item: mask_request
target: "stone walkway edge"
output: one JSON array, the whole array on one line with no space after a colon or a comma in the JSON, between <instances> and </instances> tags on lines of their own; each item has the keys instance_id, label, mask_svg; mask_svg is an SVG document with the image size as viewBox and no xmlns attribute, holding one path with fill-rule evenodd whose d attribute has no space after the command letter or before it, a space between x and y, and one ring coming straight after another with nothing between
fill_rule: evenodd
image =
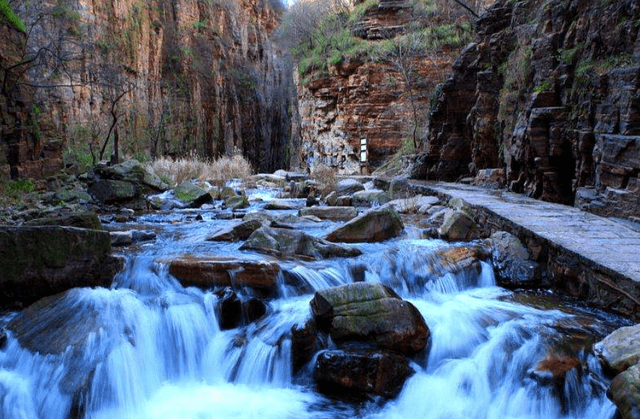
<instances>
[{"instance_id":1,"label":"stone walkway edge","mask_svg":"<svg viewBox=\"0 0 640 419\"><path fill-rule=\"evenodd\" d=\"M620 222L585 212L573 207L542 201L502 190L493 190L461 184L410 180L408 187L412 192L427 195L436 195L442 199L463 198L477 211L480 224L490 232L505 230L517 236L532 252L537 261L547 268L547 286L570 294L583 300L589 304L636 320L640 320L640 232L635 230Z\"/></svg>"}]
</instances>

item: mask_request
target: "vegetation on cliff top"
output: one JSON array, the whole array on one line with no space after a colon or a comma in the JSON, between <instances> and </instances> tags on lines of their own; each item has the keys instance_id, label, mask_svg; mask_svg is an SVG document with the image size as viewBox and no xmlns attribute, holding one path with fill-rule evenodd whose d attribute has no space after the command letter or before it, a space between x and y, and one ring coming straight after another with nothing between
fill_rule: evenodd
<instances>
[{"instance_id":1,"label":"vegetation on cliff top","mask_svg":"<svg viewBox=\"0 0 640 419\"><path fill-rule=\"evenodd\" d=\"M26 26L22 20L16 15L11 7L6 0L0 0L0 20L5 20L12 24L15 28L22 32L26 32Z\"/></svg>"}]
</instances>

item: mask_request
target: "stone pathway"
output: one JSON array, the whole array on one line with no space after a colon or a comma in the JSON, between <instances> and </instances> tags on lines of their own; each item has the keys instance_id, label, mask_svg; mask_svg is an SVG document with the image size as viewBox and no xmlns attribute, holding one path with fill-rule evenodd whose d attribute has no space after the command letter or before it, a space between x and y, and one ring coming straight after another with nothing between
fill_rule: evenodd
<instances>
[{"instance_id":1,"label":"stone pathway","mask_svg":"<svg viewBox=\"0 0 640 419\"><path fill-rule=\"evenodd\" d=\"M418 181L410 181L411 188L420 193L452 198L461 197L475 207L481 207L499 217L528 230L556 246L574 253L598 266L614 272L618 276L640 283L640 232L633 229L623 223L588 213L572 207L537 200L505 191L491 190L460 184Z\"/></svg>"}]
</instances>

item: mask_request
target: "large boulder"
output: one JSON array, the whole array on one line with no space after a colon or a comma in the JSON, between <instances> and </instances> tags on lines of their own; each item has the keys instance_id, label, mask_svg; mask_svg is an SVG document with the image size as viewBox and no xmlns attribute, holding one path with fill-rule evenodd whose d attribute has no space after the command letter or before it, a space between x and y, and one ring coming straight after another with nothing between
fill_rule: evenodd
<instances>
[{"instance_id":1,"label":"large boulder","mask_svg":"<svg viewBox=\"0 0 640 419\"><path fill-rule=\"evenodd\" d=\"M352 195L352 201L354 206L363 207L369 207L379 205L383 205L389 202L391 199L388 193L382 190L373 189L369 190L365 190L357 192Z\"/></svg>"},{"instance_id":2,"label":"large boulder","mask_svg":"<svg viewBox=\"0 0 640 419\"><path fill-rule=\"evenodd\" d=\"M381 207L372 209L349 221L326 235L326 240L334 242L347 242L351 243L360 242L376 242L383 241L398 236L404 228L401 218L393 208L388 206Z\"/></svg>"},{"instance_id":3,"label":"large boulder","mask_svg":"<svg viewBox=\"0 0 640 419\"><path fill-rule=\"evenodd\" d=\"M236 196L232 196L226 199L225 202L225 207L234 210L242 209L246 208L250 205L248 200L246 196L242 195L238 195Z\"/></svg>"},{"instance_id":4,"label":"large boulder","mask_svg":"<svg viewBox=\"0 0 640 419\"><path fill-rule=\"evenodd\" d=\"M440 201L438 197L432 196L423 196L421 195L408 198L400 199L395 199L389 202L389 205L393 207L397 212L402 213L417 213L426 214L429 209Z\"/></svg>"},{"instance_id":5,"label":"large boulder","mask_svg":"<svg viewBox=\"0 0 640 419\"><path fill-rule=\"evenodd\" d=\"M399 354L383 351L370 351L366 352L335 350L328 350L320 353L317 358L314 373L314 378L322 391L333 393L340 392L368 393L390 398L397 396L407 378L414 373L406 357Z\"/></svg>"},{"instance_id":6,"label":"large boulder","mask_svg":"<svg viewBox=\"0 0 640 419\"><path fill-rule=\"evenodd\" d=\"M89 189L89 193L98 201L105 204L123 204L134 209L145 209L146 205L145 196L152 193L162 192L168 189L168 185L160 180L156 175L148 171L141 163L136 160L130 160L114 166L99 165L95 169L95 176L90 182Z\"/></svg>"},{"instance_id":7,"label":"large boulder","mask_svg":"<svg viewBox=\"0 0 640 419\"><path fill-rule=\"evenodd\" d=\"M341 342L348 341L358 341L370 343L381 349L387 349L406 354L414 354L422 350L426 347L430 332L423 318L417 309L409 302L402 300L393 290L379 283L367 283L361 282L321 290L316 292L310 303L312 312L318 327L327 331L335 341Z\"/></svg>"},{"instance_id":8,"label":"large boulder","mask_svg":"<svg viewBox=\"0 0 640 419\"><path fill-rule=\"evenodd\" d=\"M354 179L344 179L339 181L336 185L336 191L338 196L347 195L352 195L357 192L365 190L364 185L358 181Z\"/></svg>"},{"instance_id":9,"label":"large boulder","mask_svg":"<svg viewBox=\"0 0 640 419\"><path fill-rule=\"evenodd\" d=\"M615 373L619 373L640 362L640 324L632 326L623 327L616 330L595 345L594 350L607 369Z\"/></svg>"},{"instance_id":10,"label":"large boulder","mask_svg":"<svg viewBox=\"0 0 640 419\"><path fill-rule=\"evenodd\" d=\"M490 238L492 249L492 259L497 281L502 286L509 288L513 288L534 287L539 286L542 278L541 268L539 264L532 260L530 253L519 240L518 238L507 232L502 231L494 233Z\"/></svg>"},{"instance_id":11,"label":"large boulder","mask_svg":"<svg viewBox=\"0 0 640 419\"><path fill-rule=\"evenodd\" d=\"M438 232L442 238L448 241L469 241L479 237L479 229L472 216L470 216L467 212L456 209L448 209L444 215L444 219L442 225L439 227Z\"/></svg>"},{"instance_id":12,"label":"large boulder","mask_svg":"<svg viewBox=\"0 0 640 419\"><path fill-rule=\"evenodd\" d=\"M185 182L173 189L175 198L182 202L184 207L193 208L198 208L204 204L212 202L213 198L211 194L200 187L190 182Z\"/></svg>"},{"instance_id":13,"label":"large boulder","mask_svg":"<svg viewBox=\"0 0 640 419\"><path fill-rule=\"evenodd\" d=\"M240 248L240 250L254 250L263 253L275 255L281 257L299 257L311 259L322 259L336 257L353 257L361 254L360 250L352 247L334 244L322 239L314 237L298 230L283 228L262 227L256 230Z\"/></svg>"},{"instance_id":14,"label":"large boulder","mask_svg":"<svg viewBox=\"0 0 640 419\"><path fill-rule=\"evenodd\" d=\"M242 240L246 240L250 237L252 233L263 225L263 221L256 219L249 219L238 224L224 228L215 232L210 236L205 239L209 241L225 241L234 242Z\"/></svg>"},{"instance_id":15,"label":"large boulder","mask_svg":"<svg viewBox=\"0 0 640 419\"><path fill-rule=\"evenodd\" d=\"M0 227L0 287L2 291L0 298L0 305L11 304L17 302L30 303L48 295L56 294L75 287L110 286L114 276L123 266L123 259L111 255L111 241L109 232L71 227L51 226L24 226L22 227Z\"/></svg>"},{"instance_id":16,"label":"large boulder","mask_svg":"<svg viewBox=\"0 0 640 419\"><path fill-rule=\"evenodd\" d=\"M264 209L267 210L297 210L301 208L302 204L297 201L289 199L276 199L269 202L265 204Z\"/></svg>"},{"instance_id":17,"label":"large boulder","mask_svg":"<svg viewBox=\"0 0 640 419\"><path fill-rule=\"evenodd\" d=\"M640 364L636 364L625 371L619 374L613 379L607 392L608 397L612 400L617 407L621 418L626 419L640 419Z\"/></svg>"},{"instance_id":18,"label":"large boulder","mask_svg":"<svg viewBox=\"0 0 640 419\"><path fill-rule=\"evenodd\" d=\"M299 216L314 216L320 219L325 219L333 221L347 221L355 218L358 214L358 210L351 206L340 206L342 207L334 206L314 206L312 207L304 208L299 211Z\"/></svg>"},{"instance_id":19,"label":"large boulder","mask_svg":"<svg viewBox=\"0 0 640 419\"><path fill-rule=\"evenodd\" d=\"M78 212L61 212L44 217L30 220L24 223L25 225L38 226L66 226L84 228L89 229L102 230L102 225L96 213L92 211L82 211Z\"/></svg>"},{"instance_id":20,"label":"large boulder","mask_svg":"<svg viewBox=\"0 0 640 419\"><path fill-rule=\"evenodd\" d=\"M170 274L177 278L183 286L194 286L203 289L211 289L219 287L250 288L265 295L275 295L277 291L277 283L280 272L280 267L277 263L261 261L219 257L199 258L185 256L174 260L168 261Z\"/></svg>"}]
</instances>

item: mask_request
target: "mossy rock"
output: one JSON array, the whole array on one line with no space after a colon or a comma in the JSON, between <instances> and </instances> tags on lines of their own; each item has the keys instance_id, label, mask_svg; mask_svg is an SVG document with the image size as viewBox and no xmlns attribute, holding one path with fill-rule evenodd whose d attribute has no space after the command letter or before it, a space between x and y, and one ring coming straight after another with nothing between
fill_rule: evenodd
<instances>
[{"instance_id":1,"label":"mossy rock","mask_svg":"<svg viewBox=\"0 0 640 419\"><path fill-rule=\"evenodd\" d=\"M350 243L363 242L380 242L397 236L402 232L404 227L399 214L389 205L372 209L347 222L343 225L334 230L327 235L326 239L332 242L346 242Z\"/></svg>"},{"instance_id":2,"label":"mossy rock","mask_svg":"<svg viewBox=\"0 0 640 419\"><path fill-rule=\"evenodd\" d=\"M197 208L205 204L213 201L211 194L198 186L190 182L185 182L173 189L175 198L183 202L188 207L193 208Z\"/></svg>"},{"instance_id":3,"label":"mossy rock","mask_svg":"<svg viewBox=\"0 0 640 419\"><path fill-rule=\"evenodd\" d=\"M225 200L225 206L230 209L234 210L246 208L249 206L249 202L246 196L232 196Z\"/></svg>"},{"instance_id":4,"label":"mossy rock","mask_svg":"<svg viewBox=\"0 0 640 419\"><path fill-rule=\"evenodd\" d=\"M103 229L102 225L96 213L91 211L83 211L85 212L80 212L68 214L63 213L55 214L50 216L31 220L25 223L25 225L40 226L66 226L90 229L101 230Z\"/></svg>"}]
</instances>

